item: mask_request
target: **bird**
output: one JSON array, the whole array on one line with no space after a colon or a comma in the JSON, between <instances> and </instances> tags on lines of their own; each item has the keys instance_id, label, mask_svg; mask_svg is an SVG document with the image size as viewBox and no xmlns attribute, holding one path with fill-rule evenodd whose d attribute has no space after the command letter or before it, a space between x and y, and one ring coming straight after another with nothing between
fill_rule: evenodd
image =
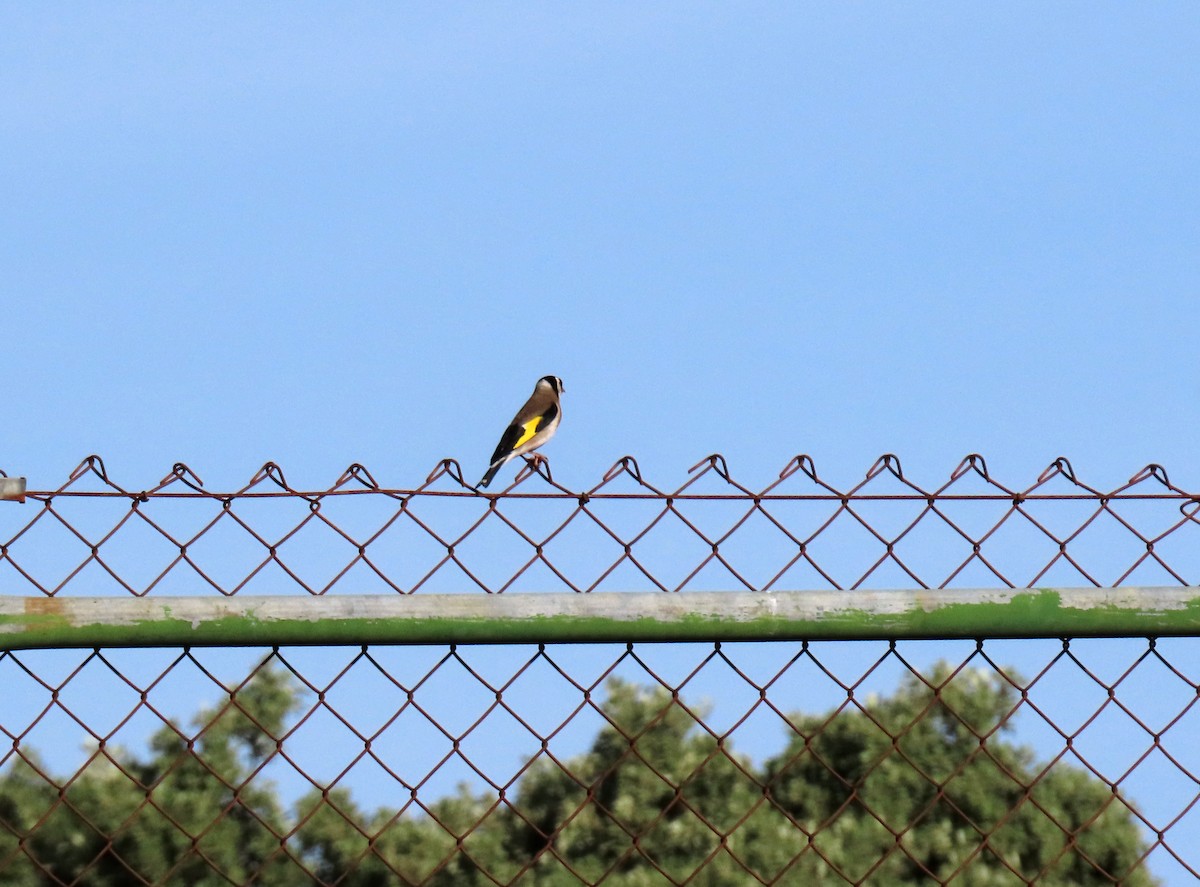
<instances>
[{"instance_id":1,"label":"bird","mask_svg":"<svg viewBox=\"0 0 1200 887\"><path fill-rule=\"evenodd\" d=\"M552 438L558 428L561 418L560 395L565 391L561 378L549 375L539 379L530 398L516 414L502 436L492 456L489 467L477 486L486 488L500 469L511 459L534 451Z\"/></svg>"}]
</instances>

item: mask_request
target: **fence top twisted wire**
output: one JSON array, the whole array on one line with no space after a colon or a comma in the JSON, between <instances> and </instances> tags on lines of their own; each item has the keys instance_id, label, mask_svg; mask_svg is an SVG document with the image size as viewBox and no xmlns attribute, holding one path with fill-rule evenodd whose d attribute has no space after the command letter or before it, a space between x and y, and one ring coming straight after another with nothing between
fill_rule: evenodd
<instances>
[{"instance_id":1,"label":"fence top twisted wire","mask_svg":"<svg viewBox=\"0 0 1200 887\"><path fill-rule=\"evenodd\" d=\"M713 454L695 464L682 484L667 490L647 481L634 457L624 455L587 490L571 490L553 480L548 464L524 466L506 491L483 493L470 486L456 460L442 459L417 487L387 488L364 465L353 463L326 489L299 489L289 483L280 465L268 461L239 489L213 492L190 466L178 462L158 484L141 490L113 480L99 455L87 456L56 489L32 488L26 495L38 511L0 510L0 567L10 566L25 586L47 596L84 589L90 572L130 594L185 593L166 587L182 575L201 580L199 589L231 596L270 577L290 590L318 594L351 590L365 578L378 590L407 593L458 588L492 593L525 590L743 590L978 587L1022 588L1048 584L1106 587L1130 583L1190 585L1200 576L1200 494L1175 486L1162 466L1150 463L1116 488L1099 490L1080 479L1066 457L1053 460L1030 485L1010 486L993 477L982 455L970 454L936 487L923 486L906 476L896 455L884 454L850 488L839 488L820 476L811 457L798 454L761 490L736 481L722 455ZM108 504L107 518L93 517L86 504L95 500Z\"/></svg>"},{"instance_id":2,"label":"fence top twisted wire","mask_svg":"<svg viewBox=\"0 0 1200 887\"><path fill-rule=\"evenodd\" d=\"M593 487L576 492L554 482L548 459L522 469L507 490L485 492L468 483L457 459L440 459L420 485L394 489L380 485L366 466L352 462L331 486L322 490L301 490L287 483L282 466L270 460L262 465L241 488L223 492L208 490L199 475L185 463L178 461L156 485L138 490L122 486L110 478L102 457L93 453L82 460L58 488L29 491L28 496L40 500L59 495L126 497L143 501L156 496L194 496L227 500L255 496L298 497L313 501L332 495L374 492L396 496L451 495L492 497L517 495L547 498L639 495L646 498L718 498L719 493L688 491L707 476L715 476L731 488L723 498L794 498L864 500L883 495L888 498L939 499L1010 499L1017 503L1030 499L1094 499L1169 498L1189 505L1190 516L1200 509L1200 492L1190 493L1172 483L1164 466L1151 462L1133 474L1127 482L1105 492L1080 480L1068 458L1060 456L1051 461L1030 485L1023 488L1006 486L990 474L985 457L975 452L965 456L940 486L924 488L905 475L898 455L885 452L869 467L861 481L846 489L838 489L818 474L814 458L804 453L791 457L767 486L756 491L734 480L724 456L715 452L689 467L686 481L670 492L646 481L634 455L624 455L612 464ZM820 493L790 494L780 488L796 474L805 477L819 489ZM883 475L896 479L906 492L874 495L867 488ZM971 477L981 480L989 492L955 493L953 488ZM517 490L536 474L548 488L534 492ZM621 493L611 489L623 477L636 484L636 493ZM1049 485L1060 478L1074 488L1073 492L1053 491ZM99 482L100 490L79 490L80 482L89 477ZM435 488L445 478L454 485L450 490ZM1136 489L1156 483L1155 489ZM0 477L10 477L1 467Z\"/></svg>"}]
</instances>

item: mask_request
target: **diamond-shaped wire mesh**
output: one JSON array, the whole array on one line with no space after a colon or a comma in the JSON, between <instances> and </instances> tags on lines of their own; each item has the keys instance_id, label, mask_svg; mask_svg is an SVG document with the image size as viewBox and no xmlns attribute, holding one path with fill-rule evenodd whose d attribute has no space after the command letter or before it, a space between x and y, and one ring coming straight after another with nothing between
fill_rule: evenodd
<instances>
[{"instance_id":1,"label":"diamond-shaped wire mesh","mask_svg":"<svg viewBox=\"0 0 1200 887\"><path fill-rule=\"evenodd\" d=\"M592 645L419 646L38 650L0 652L0 885L69 884L605 885L848 884L1178 884L1200 879L1200 656L1191 638ZM626 457L588 492L572 492L526 470L503 496L478 496L447 461L417 490L384 489L359 465L326 491L292 490L277 466L266 465L243 490L213 494L182 464L151 490L122 489L92 456L58 490L29 492L27 504L0 507L0 594L37 596L765 590L1063 585L1186 585L1200 575L1199 498L1173 486L1156 465L1111 492L1086 487L1060 458L1028 489L1001 486L974 455L931 491L912 483L889 455L848 491L833 488L800 456L763 491L739 486L719 456L703 461L678 490L655 489Z\"/></svg>"},{"instance_id":2,"label":"diamond-shaped wire mesh","mask_svg":"<svg viewBox=\"0 0 1200 887\"><path fill-rule=\"evenodd\" d=\"M894 455L880 458L861 482L843 491L822 480L808 457L796 457L763 490L750 490L733 479L720 455L701 461L681 487L666 492L645 481L632 457L622 458L591 490L573 492L526 468L505 496L481 495L466 484L456 463L447 459L417 489L382 489L364 467L354 464L326 491L292 489L278 466L268 462L243 489L225 493L206 491L196 474L180 463L151 490L127 490L111 480L98 456L86 459L57 491L29 493L34 513L5 513L0 573L8 593L161 595L219 593L462 592L640 590L729 590L1160 585L1188 585L1200 578L1200 498L1173 485L1162 467L1150 464L1117 489L1102 492L1079 481L1067 460L1058 458L1026 489L1009 488L991 477L981 456L966 457L944 484L926 490L906 477Z\"/></svg>"}]
</instances>

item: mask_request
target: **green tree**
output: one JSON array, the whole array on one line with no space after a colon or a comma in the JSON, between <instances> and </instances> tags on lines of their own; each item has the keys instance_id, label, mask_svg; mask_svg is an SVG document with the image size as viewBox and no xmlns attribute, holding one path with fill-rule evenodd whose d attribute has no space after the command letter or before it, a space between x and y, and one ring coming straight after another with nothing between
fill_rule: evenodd
<instances>
[{"instance_id":1,"label":"green tree","mask_svg":"<svg viewBox=\"0 0 1200 887\"><path fill-rule=\"evenodd\" d=\"M770 872L790 863L809 876L808 884L842 880L883 885L954 881L967 887L1020 884L1036 878L1039 885L1071 887L1094 884L1150 885L1156 882L1138 865L1144 848L1131 814L1109 788L1078 769L1062 765L1039 770L1030 751L1004 739L1016 695L1011 686L996 674L967 670L954 674L943 664L921 680L910 676L894 695L830 715L793 717L795 735L782 753L766 763L764 777L774 809L800 828L787 839L778 817L769 831L758 820L748 823L755 866Z\"/></svg>"},{"instance_id":2,"label":"green tree","mask_svg":"<svg viewBox=\"0 0 1200 887\"><path fill-rule=\"evenodd\" d=\"M948 881L968 887L1036 883L1053 887L1116 883L1144 887L1156 882L1137 864L1145 848L1129 811L1109 788L1075 767L1038 767L1031 752L1006 738L1015 691L995 674L938 667L923 679L909 678L891 695L821 715L792 715L790 739L783 751L757 768L703 728L703 715L665 690L611 680L600 708L607 721L585 754L562 760L542 751L509 797L459 792L412 810L361 810L345 787L311 791L286 810L271 784L257 775L281 739L300 692L286 672L265 666L220 706L200 713L192 735L168 725L156 733L144 758L116 749L96 756L71 780L57 781L28 749L0 775L0 887L36 887L64 883L108 887L140 882L199 886L251 883L272 887L334 882L342 887L475 887L503 883L550 887L602 882L609 887L648 887L685 882L696 887L761 883L904 885Z\"/></svg>"},{"instance_id":3,"label":"green tree","mask_svg":"<svg viewBox=\"0 0 1200 887\"><path fill-rule=\"evenodd\" d=\"M11 766L0 782L0 885L22 887L79 882L92 887L123 887L140 879L153 883L177 883L205 887L254 881L267 887L300 883L301 870L281 851L278 835L288 832L287 820L271 784L252 778L282 735L284 720L296 703L296 692L285 672L272 668L262 668L224 704L196 716L197 735L189 736L173 725L163 727L151 738L149 759L141 760L121 748L95 755L70 782L58 784L43 774L34 757Z\"/></svg>"},{"instance_id":4,"label":"green tree","mask_svg":"<svg viewBox=\"0 0 1200 887\"><path fill-rule=\"evenodd\" d=\"M618 887L638 887L684 881L702 887L737 883L746 873L721 845L756 802L749 760L729 754L715 738L701 728L697 717L661 688L652 689L611 680L603 710L610 723L600 731L588 753L559 765L544 757L523 779L514 807L521 813L511 819L517 830L507 845L514 854L510 863L521 863L541 853L529 883L551 887L600 880Z\"/></svg>"}]
</instances>

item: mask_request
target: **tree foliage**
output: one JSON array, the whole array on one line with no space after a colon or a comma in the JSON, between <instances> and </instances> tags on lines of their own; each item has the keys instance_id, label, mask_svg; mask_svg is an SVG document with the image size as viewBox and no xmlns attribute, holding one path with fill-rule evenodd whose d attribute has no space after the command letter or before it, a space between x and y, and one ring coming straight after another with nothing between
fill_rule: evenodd
<instances>
[{"instance_id":1,"label":"tree foliage","mask_svg":"<svg viewBox=\"0 0 1200 887\"><path fill-rule=\"evenodd\" d=\"M465 790L423 806L363 811L344 787L313 791L287 806L259 771L278 749L299 692L285 671L264 667L219 707L198 713L193 734L169 724L155 733L144 755L101 747L80 772L65 782L52 776L27 748L0 774L0 887L29 887L65 883L111 887L136 883L210 885L250 882L268 887L321 883L360 887L402 884L450 887L514 883L551 887L589 883L635 887L685 882L696 887L764 883L904 885L948 881L970 887L1036 882L1053 887L1156 883L1139 864L1145 849L1130 812L1112 790L1078 768L1039 767L1030 751L1005 738L1014 691L994 674L938 668L922 679L910 677L890 696L819 715L793 714L787 746L757 766L703 727L702 715L665 691L612 680L601 708L607 721L584 754L563 761L541 752L509 796L477 795Z\"/></svg>"}]
</instances>

